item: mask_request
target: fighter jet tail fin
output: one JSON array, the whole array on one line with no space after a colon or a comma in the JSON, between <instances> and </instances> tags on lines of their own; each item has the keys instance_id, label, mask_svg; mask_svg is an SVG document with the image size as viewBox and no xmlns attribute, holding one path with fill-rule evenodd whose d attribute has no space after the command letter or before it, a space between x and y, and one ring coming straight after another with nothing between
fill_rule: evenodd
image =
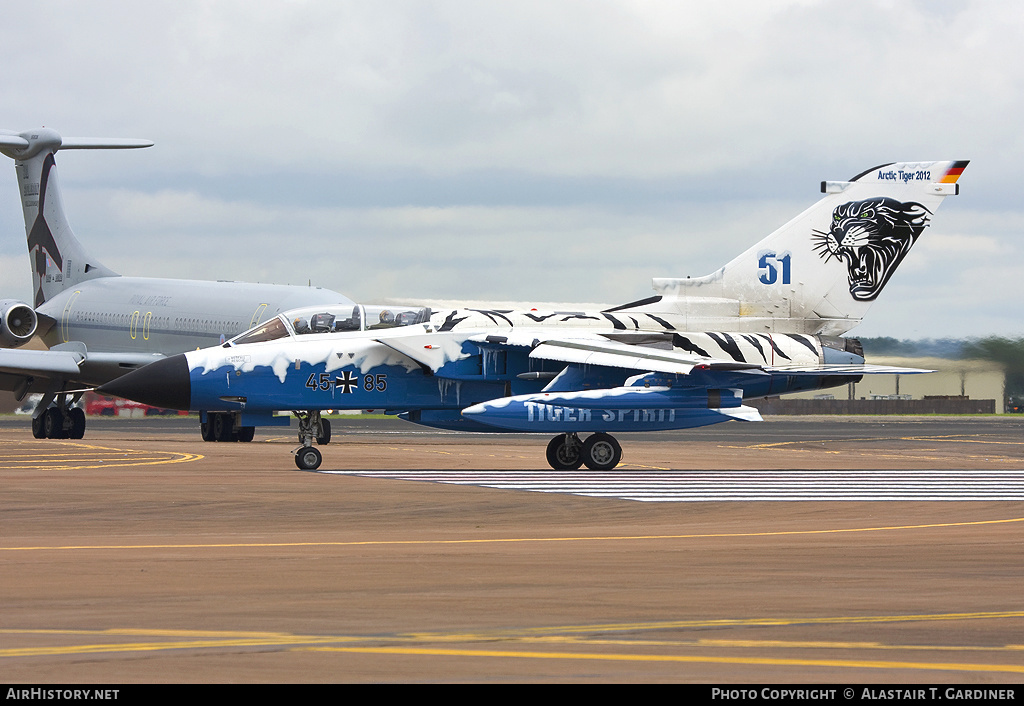
<instances>
[{"instance_id":1,"label":"fighter jet tail fin","mask_svg":"<svg viewBox=\"0 0 1024 706\"><path fill-rule=\"evenodd\" d=\"M23 209L33 278L34 306L39 306L65 289L87 279L117 275L90 255L75 236L67 220L58 181L54 154L60 149L120 149L152 146L150 141L109 138L63 138L54 130L41 128L20 133L0 130L0 153L14 159Z\"/></svg>"},{"instance_id":2,"label":"fighter jet tail fin","mask_svg":"<svg viewBox=\"0 0 1024 706\"><path fill-rule=\"evenodd\" d=\"M653 284L660 297L631 308L641 312L663 311L686 317L688 330L705 330L701 320L735 319L737 330L841 335L858 324L931 220L944 197L959 193L958 180L968 161L939 161L915 163L895 163L874 167L845 182L821 182L824 198L711 275L690 279L655 279Z\"/></svg>"}]
</instances>

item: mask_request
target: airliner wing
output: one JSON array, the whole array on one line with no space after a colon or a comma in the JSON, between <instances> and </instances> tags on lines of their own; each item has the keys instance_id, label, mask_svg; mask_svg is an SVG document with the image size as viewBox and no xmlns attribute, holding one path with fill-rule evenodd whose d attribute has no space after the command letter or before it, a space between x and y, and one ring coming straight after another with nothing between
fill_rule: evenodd
<instances>
[{"instance_id":1,"label":"airliner wing","mask_svg":"<svg viewBox=\"0 0 1024 706\"><path fill-rule=\"evenodd\" d=\"M73 377L79 374L81 363L87 358L84 353L77 351L53 351L0 349L0 373L11 375L52 377L56 376Z\"/></svg>"},{"instance_id":2,"label":"airliner wing","mask_svg":"<svg viewBox=\"0 0 1024 706\"><path fill-rule=\"evenodd\" d=\"M125 352L117 353L102 352L90 354L81 343L69 345L67 349L36 350L0 349L0 389L24 392L44 392L49 388L48 381L58 380L62 382L78 383L84 386L93 386L164 357L158 354Z\"/></svg>"}]
</instances>

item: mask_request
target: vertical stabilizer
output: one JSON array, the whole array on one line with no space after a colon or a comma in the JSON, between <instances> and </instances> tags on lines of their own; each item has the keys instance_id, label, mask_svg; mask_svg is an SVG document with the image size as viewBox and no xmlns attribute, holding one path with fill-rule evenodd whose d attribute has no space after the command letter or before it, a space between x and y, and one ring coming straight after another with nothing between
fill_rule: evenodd
<instances>
[{"instance_id":1,"label":"vertical stabilizer","mask_svg":"<svg viewBox=\"0 0 1024 706\"><path fill-rule=\"evenodd\" d=\"M53 130L41 128L21 133L0 132L0 153L14 159L25 221L29 254L33 277L34 305L39 306L65 289L87 279L117 275L91 257L75 236L67 220L59 186L54 154L61 149L113 149L151 146L149 141L96 138L63 138Z\"/></svg>"},{"instance_id":2,"label":"vertical stabilizer","mask_svg":"<svg viewBox=\"0 0 1024 706\"><path fill-rule=\"evenodd\" d=\"M824 198L711 275L690 279L654 279L654 288L662 296L655 301L638 303L634 309L643 312L663 311L686 317L692 330L701 330L701 316L734 319L738 330L840 335L857 325L927 226L944 197L958 193L958 178L968 164L965 160L912 163L894 163L873 168L845 182L821 182Z\"/></svg>"}]
</instances>

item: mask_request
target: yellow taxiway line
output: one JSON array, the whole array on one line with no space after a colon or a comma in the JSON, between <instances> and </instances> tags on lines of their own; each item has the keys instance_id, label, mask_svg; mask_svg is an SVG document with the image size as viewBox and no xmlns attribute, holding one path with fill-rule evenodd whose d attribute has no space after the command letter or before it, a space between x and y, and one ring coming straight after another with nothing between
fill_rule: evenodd
<instances>
[{"instance_id":1,"label":"yellow taxiway line","mask_svg":"<svg viewBox=\"0 0 1024 706\"><path fill-rule=\"evenodd\" d=\"M509 538L376 540L283 542L206 543L202 544L184 543L161 544L91 545L49 545L0 547L0 552L60 550L117 550L172 549L259 548L374 546L485 544L516 543L567 542L647 541L656 540L796 536L951 528L1004 524L1024 522L1023 517L989 520L851 528L767 531L763 532L709 533L666 535L629 535L617 536Z\"/></svg>"},{"instance_id":2,"label":"yellow taxiway line","mask_svg":"<svg viewBox=\"0 0 1024 706\"><path fill-rule=\"evenodd\" d=\"M832 625L871 622L950 621L986 619L1024 618L1024 610L939 614L691 620L591 625L546 626L514 630L480 631L469 633L413 633L365 636L353 635L296 635L287 633L195 630L148 630L133 628L99 630L1 629L0 635L38 635L112 638L148 636L147 641L57 646L41 646L0 649L0 659L111 653L124 653L248 647L271 647L281 651L307 651L408 656L481 657L515 659L560 659L645 662L925 670L1024 674L1024 665L942 661L822 658L821 650L958 651L999 653L1024 651L1024 645L983 646L929 645L904 645L867 642L756 640L663 640L587 638L583 634L603 635L610 631L639 631L705 627L827 624ZM787 657L760 657L739 655L614 653L544 650L458 648L424 644L442 642L482 642L569 644L577 649L610 645L629 648L658 647L689 650L732 649L815 650L815 658ZM406 644L380 645L385 642Z\"/></svg>"},{"instance_id":3,"label":"yellow taxiway line","mask_svg":"<svg viewBox=\"0 0 1024 706\"><path fill-rule=\"evenodd\" d=\"M678 663L733 664L779 666L820 667L837 667L871 669L896 669L974 672L1001 672L1024 674L1024 665L1014 665L944 662L911 662L872 660L838 660L787 658L723 657L696 655L656 655L601 653L516 651L395 647L306 647L298 651L403 655L521 658Z\"/></svg>"},{"instance_id":4,"label":"yellow taxiway line","mask_svg":"<svg viewBox=\"0 0 1024 706\"><path fill-rule=\"evenodd\" d=\"M75 470L172 464L196 461L205 457L200 454L179 452L125 449L61 440L51 440L32 442L19 440L15 442L0 439L0 448L4 449L0 463L0 470ZM32 445L39 446L39 452L33 452ZM13 447L17 448L8 452Z\"/></svg>"}]
</instances>

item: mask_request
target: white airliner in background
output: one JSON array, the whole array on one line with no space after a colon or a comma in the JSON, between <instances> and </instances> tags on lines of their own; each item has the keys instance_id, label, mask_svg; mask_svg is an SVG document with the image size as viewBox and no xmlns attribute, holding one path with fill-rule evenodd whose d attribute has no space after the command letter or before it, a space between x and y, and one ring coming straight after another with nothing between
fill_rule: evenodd
<instances>
[{"instance_id":1,"label":"white airliner in background","mask_svg":"<svg viewBox=\"0 0 1024 706\"><path fill-rule=\"evenodd\" d=\"M102 264L74 235L66 217L58 183L55 154L60 149L121 149L150 147L153 143L145 140L94 138L64 138L52 129L43 128L22 132L0 131L0 153L15 160L18 186L23 208L35 299L30 303L0 298L0 389L14 391L19 401L31 392L43 395L33 414L32 428L35 438L82 438L85 428L85 414L74 405L82 393L73 391L101 384L165 356L218 343L288 309L316 305L350 305L354 302L340 293L316 287L120 276ZM36 335L50 350L17 350ZM204 437L212 438L213 430L204 425Z\"/></svg>"}]
</instances>

